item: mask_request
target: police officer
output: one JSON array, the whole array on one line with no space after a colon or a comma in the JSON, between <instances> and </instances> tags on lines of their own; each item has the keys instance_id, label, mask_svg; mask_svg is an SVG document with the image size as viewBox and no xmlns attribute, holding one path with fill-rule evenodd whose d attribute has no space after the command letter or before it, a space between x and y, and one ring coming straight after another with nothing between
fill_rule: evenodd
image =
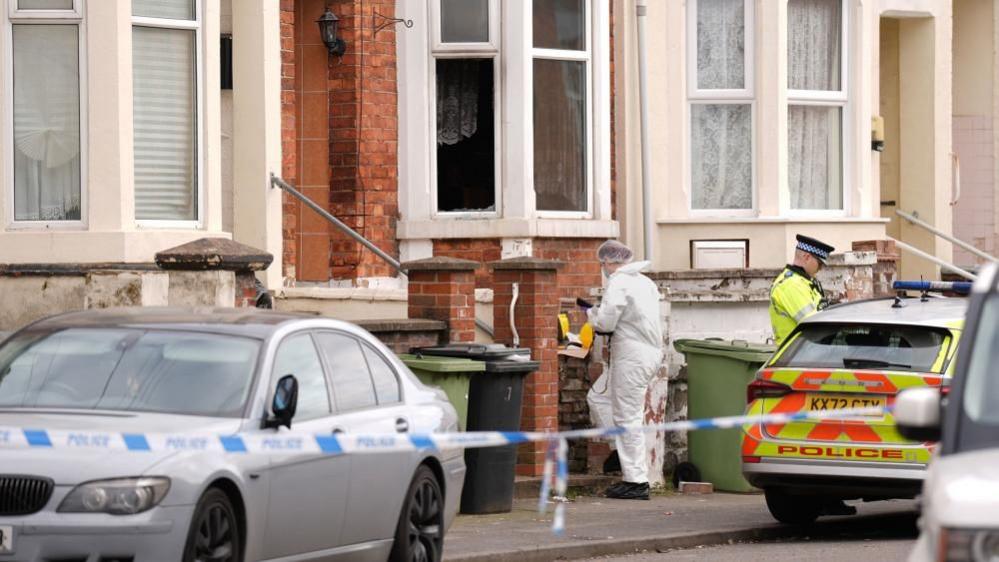
<instances>
[{"instance_id":1,"label":"police officer","mask_svg":"<svg viewBox=\"0 0 999 562\"><path fill-rule=\"evenodd\" d=\"M822 287L815 277L833 251L833 247L813 238L798 235L793 264L788 265L771 285L769 310L775 341L779 346L800 321L827 305Z\"/></svg>"}]
</instances>

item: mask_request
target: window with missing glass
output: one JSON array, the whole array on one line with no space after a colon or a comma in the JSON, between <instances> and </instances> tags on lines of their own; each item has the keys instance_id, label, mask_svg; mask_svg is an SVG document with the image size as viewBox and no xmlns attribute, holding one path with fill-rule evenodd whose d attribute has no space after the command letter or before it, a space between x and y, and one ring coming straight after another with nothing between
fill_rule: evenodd
<instances>
[{"instance_id":1,"label":"window with missing glass","mask_svg":"<svg viewBox=\"0 0 999 562\"><path fill-rule=\"evenodd\" d=\"M80 6L72 0L64 1L20 0L10 14L12 63L11 74L13 85L11 89L13 117L10 132L13 149L12 174L13 201L11 217L15 223L69 223L83 220L84 185L83 162L83 112L81 77L83 26Z\"/></svg>"},{"instance_id":2,"label":"window with missing glass","mask_svg":"<svg viewBox=\"0 0 999 562\"><path fill-rule=\"evenodd\" d=\"M584 0L533 0L532 15L534 182L537 210L582 213L590 212L591 167L591 52L589 28L590 12L589 3Z\"/></svg>"},{"instance_id":3,"label":"window with missing glass","mask_svg":"<svg viewBox=\"0 0 999 562\"><path fill-rule=\"evenodd\" d=\"M700 211L750 212L754 207L753 125L754 119L754 96L752 67L753 25L753 2L749 0L696 0L688 5L688 91L690 122L690 209Z\"/></svg>"},{"instance_id":4,"label":"window with missing glass","mask_svg":"<svg viewBox=\"0 0 999 562\"><path fill-rule=\"evenodd\" d=\"M137 220L189 223L198 221L200 216L199 157L199 57L200 17L197 11L198 0L132 0L134 159L135 189L135 215Z\"/></svg>"},{"instance_id":5,"label":"window with missing glass","mask_svg":"<svg viewBox=\"0 0 999 562\"><path fill-rule=\"evenodd\" d=\"M436 102L434 141L436 148L435 170L436 180L436 209L438 213L495 213L497 209L497 142L498 108L496 89L499 52L496 35L497 6L494 0L435 0L434 7L436 27L433 54L434 85Z\"/></svg>"},{"instance_id":6,"label":"window with missing glass","mask_svg":"<svg viewBox=\"0 0 999 562\"><path fill-rule=\"evenodd\" d=\"M788 178L791 210L844 210L844 119L847 102L844 39L847 20L843 0L789 0L787 9L788 93Z\"/></svg>"}]
</instances>

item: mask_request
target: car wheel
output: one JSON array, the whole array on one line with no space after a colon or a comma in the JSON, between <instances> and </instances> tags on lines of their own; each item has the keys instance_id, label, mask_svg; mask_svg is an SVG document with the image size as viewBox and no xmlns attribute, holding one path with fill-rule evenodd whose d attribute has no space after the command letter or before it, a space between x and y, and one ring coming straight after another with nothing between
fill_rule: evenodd
<instances>
[{"instance_id":1,"label":"car wheel","mask_svg":"<svg viewBox=\"0 0 999 562\"><path fill-rule=\"evenodd\" d=\"M231 502L225 493L215 487L205 493L198 503L193 516L184 551L184 562L242 562L241 539L237 518Z\"/></svg>"},{"instance_id":2,"label":"car wheel","mask_svg":"<svg viewBox=\"0 0 999 562\"><path fill-rule=\"evenodd\" d=\"M790 495L782 491L767 489L765 495L767 507L774 518L782 523L792 525L807 525L813 523L818 517L822 508L822 504L818 498Z\"/></svg>"},{"instance_id":3,"label":"car wheel","mask_svg":"<svg viewBox=\"0 0 999 562\"><path fill-rule=\"evenodd\" d=\"M431 469L422 464L417 470L407 493L397 526L393 547L390 557L391 562L439 562L442 556L444 535L444 498L440 485Z\"/></svg>"}]
</instances>

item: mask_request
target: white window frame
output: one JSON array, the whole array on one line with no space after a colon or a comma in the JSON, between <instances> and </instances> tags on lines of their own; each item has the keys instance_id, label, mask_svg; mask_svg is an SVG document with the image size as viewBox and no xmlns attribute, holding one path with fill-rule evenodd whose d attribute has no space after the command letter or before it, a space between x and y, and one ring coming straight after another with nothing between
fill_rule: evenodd
<instances>
[{"instance_id":1,"label":"white window frame","mask_svg":"<svg viewBox=\"0 0 999 562\"><path fill-rule=\"evenodd\" d=\"M685 117L686 129L686 160L687 210L690 217L758 217L757 152L757 108L755 88L755 49L756 29L754 0L744 0L744 73L744 87L740 89L701 89L698 82L697 55L698 51L697 34L697 20L698 0L688 0L686 28L687 38L686 46L687 54L686 58L687 100ZM693 105L749 105L751 121L751 206L745 209L694 209L693 204L694 189L693 178L693 144L692 140L693 124Z\"/></svg>"},{"instance_id":2,"label":"white window frame","mask_svg":"<svg viewBox=\"0 0 999 562\"><path fill-rule=\"evenodd\" d=\"M88 225L89 203L87 178L88 174L88 85L86 59L87 55L86 23L83 16L85 0L73 0L73 10L18 10L16 0L7 0L6 20L2 28L3 60L4 100L3 115L4 139L7 146L4 156L6 171L4 175L6 186L4 193L6 212L5 222L7 230L74 230L86 229ZM75 25L78 29L79 84L80 121L79 126L80 142L80 220L54 221L16 221L14 186L14 146L13 131L14 127L13 70L13 25L17 25Z\"/></svg>"},{"instance_id":3,"label":"white window frame","mask_svg":"<svg viewBox=\"0 0 999 562\"><path fill-rule=\"evenodd\" d=\"M538 218L584 219L593 219L594 213L594 112L597 96L594 86L594 62L593 57L594 43L593 0L583 0L584 16L584 51L538 48L533 46L533 28L527 31L527 39L530 43L529 71L532 76L530 90L524 94L531 98L531 141L533 146L535 129L533 125L533 99L534 91L533 66L536 59L563 61L576 61L585 63L585 91L587 96L585 106L585 139L586 145L585 156L585 198L586 208L582 211L539 210L535 199L534 211ZM530 190L535 191L533 165L533 159ZM531 4L532 0L523 0Z\"/></svg>"},{"instance_id":4,"label":"white window frame","mask_svg":"<svg viewBox=\"0 0 999 562\"><path fill-rule=\"evenodd\" d=\"M83 4L84 0L72 0L73 7L69 10L57 9L49 9L45 10L35 9L21 9L17 7L18 0L7 0L8 16L12 19L16 18L39 19L83 19Z\"/></svg>"},{"instance_id":5,"label":"white window frame","mask_svg":"<svg viewBox=\"0 0 999 562\"><path fill-rule=\"evenodd\" d=\"M502 144L503 138L502 123L502 71L503 61L500 46L500 13L498 0L488 0L489 28L489 41L481 43L445 43L441 41L441 0L429 0L431 19L431 46L428 64L429 118L430 176L431 218L495 218L500 216L502 207ZM437 129L437 86L436 63L437 59L491 59L493 63L493 90L494 140L494 203L492 211L443 211L439 210L438 185Z\"/></svg>"},{"instance_id":6,"label":"white window frame","mask_svg":"<svg viewBox=\"0 0 999 562\"><path fill-rule=\"evenodd\" d=\"M819 218L844 217L850 215L851 202L849 184L851 159L849 148L851 144L850 111L849 89L850 85L849 77L850 33L849 0L840 0L842 6L841 11L842 15L840 45L840 91L795 90L788 86L786 105L788 109L792 106L806 106L839 107L841 111L841 177L842 209L793 209L790 199L789 171L786 166L781 172L788 178L788 190L786 208L782 209L782 214L796 218ZM790 34L790 21L785 23L785 33ZM790 84L790 68L784 84ZM784 131L788 130L788 123L784 122ZM788 59L788 53L784 53L784 59Z\"/></svg>"},{"instance_id":7,"label":"white window frame","mask_svg":"<svg viewBox=\"0 0 999 562\"><path fill-rule=\"evenodd\" d=\"M135 225L141 229L203 229L204 223L206 196L205 192L204 171L205 166L204 155L205 146L204 131L204 82L203 11L204 0L194 0L194 20L184 20L131 16L130 33L136 27L148 27L166 29L195 30L195 79L196 83L195 104L196 117L195 128L195 161L197 170L195 175L197 210L195 220L163 220L135 219ZM132 163L134 167L134 154Z\"/></svg>"}]
</instances>

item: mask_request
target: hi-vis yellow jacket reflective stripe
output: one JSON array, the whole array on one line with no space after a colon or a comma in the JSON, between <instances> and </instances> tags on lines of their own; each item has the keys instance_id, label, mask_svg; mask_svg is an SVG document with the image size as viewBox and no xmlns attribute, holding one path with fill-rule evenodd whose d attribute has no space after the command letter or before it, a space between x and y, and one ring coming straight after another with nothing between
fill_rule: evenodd
<instances>
[{"instance_id":1,"label":"hi-vis yellow jacket reflective stripe","mask_svg":"<svg viewBox=\"0 0 999 562\"><path fill-rule=\"evenodd\" d=\"M780 345L800 321L818 310L823 297L820 285L794 269L789 267L784 269L771 285L769 311L776 344Z\"/></svg>"}]
</instances>

